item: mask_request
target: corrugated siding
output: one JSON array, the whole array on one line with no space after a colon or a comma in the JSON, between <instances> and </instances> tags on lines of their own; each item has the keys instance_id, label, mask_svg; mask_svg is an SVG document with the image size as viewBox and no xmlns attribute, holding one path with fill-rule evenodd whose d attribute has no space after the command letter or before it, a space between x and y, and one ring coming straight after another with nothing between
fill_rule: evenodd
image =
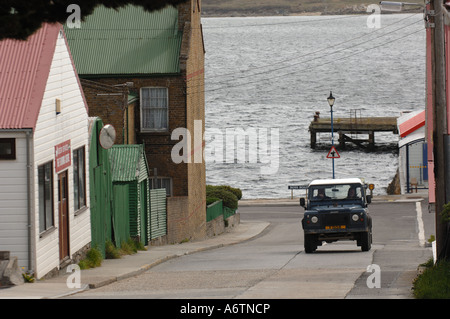
<instances>
[{"instance_id":1,"label":"corrugated siding","mask_svg":"<svg viewBox=\"0 0 450 319\"><path fill-rule=\"evenodd\" d=\"M100 6L82 23L80 29L64 27L77 70L80 75L162 74L172 74L180 72L179 63L182 36L182 32L178 30L178 10L171 6L155 12L147 12L140 7L130 5L117 11Z\"/></svg>"},{"instance_id":2,"label":"corrugated siding","mask_svg":"<svg viewBox=\"0 0 450 319\"><path fill-rule=\"evenodd\" d=\"M129 183L129 215L130 233L131 237L136 237L140 236L140 205L139 196L140 194L137 182L132 182L134 183Z\"/></svg>"},{"instance_id":3,"label":"corrugated siding","mask_svg":"<svg viewBox=\"0 0 450 319\"><path fill-rule=\"evenodd\" d=\"M129 199L129 184L125 183L117 183L113 185L113 193L114 203L113 218L114 238L116 247L120 248L122 243L127 241L130 237Z\"/></svg>"},{"instance_id":4,"label":"corrugated siding","mask_svg":"<svg viewBox=\"0 0 450 319\"><path fill-rule=\"evenodd\" d=\"M114 185L115 193L114 202L116 202L115 207L115 215L122 219L127 218L126 224L117 223L114 226L122 228L126 225L129 236L139 238L145 244L148 238L147 230L148 202L147 182L148 180L148 167L145 156L143 145L114 145L109 151L109 156L111 167L112 181ZM118 240L116 236L116 244L120 244L123 239L123 235ZM126 205L117 202L123 200L127 201ZM121 228L120 233L125 234Z\"/></svg>"},{"instance_id":5,"label":"corrugated siding","mask_svg":"<svg viewBox=\"0 0 450 319\"><path fill-rule=\"evenodd\" d=\"M147 163L146 158L145 156L141 156L140 159L139 165L139 169L140 175L139 173L138 181L141 182L148 179L149 177L149 172Z\"/></svg>"},{"instance_id":6,"label":"corrugated siding","mask_svg":"<svg viewBox=\"0 0 450 319\"><path fill-rule=\"evenodd\" d=\"M149 227L150 231L149 236L150 234L149 240L157 238L163 236L167 234L167 221L166 198L166 189L155 189L150 191L150 223Z\"/></svg>"},{"instance_id":7,"label":"corrugated siding","mask_svg":"<svg viewBox=\"0 0 450 319\"><path fill-rule=\"evenodd\" d=\"M148 210L149 204L149 197L148 180L145 180L140 183L140 239L142 244L146 245L148 244L149 232L149 224L148 220L150 215Z\"/></svg>"},{"instance_id":8,"label":"corrugated siding","mask_svg":"<svg viewBox=\"0 0 450 319\"><path fill-rule=\"evenodd\" d=\"M108 155L108 151L104 149L100 146L98 137L100 131L103 126L103 121L99 118L91 118L91 139L89 151L90 192L91 217L92 247L97 247L105 259L105 241L112 241L112 228L111 219L113 210L112 201L112 188L111 173Z\"/></svg>"},{"instance_id":9,"label":"corrugated siding","mask_svg":"<svg viewBox=\"0 0 450 319\"><path fill-rule=\"evenodd\" d=\"M141 157L143 156L143 145L115 145L109 150L110 164L111 162L112 180L114 182L121 182L134 181L138 179L140 166Z\"/></svg>"}]
</instances>

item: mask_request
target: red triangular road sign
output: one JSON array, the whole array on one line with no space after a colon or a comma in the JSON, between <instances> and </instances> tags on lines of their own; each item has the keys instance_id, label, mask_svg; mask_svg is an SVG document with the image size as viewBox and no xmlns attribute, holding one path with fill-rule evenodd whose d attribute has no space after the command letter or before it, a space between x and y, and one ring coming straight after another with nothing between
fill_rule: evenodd
<instances>
[{"instance_id":1,"label":"red triangular road sign","mask_svg":"<svg viewBox=\"0 0 450 319\"><path fill-rule=\"evenodd\" d=\"M328 153L327 158L331 159L334 158L340 158L340 156L335 147L333 145Z\"/></svg>"}]
</instances>

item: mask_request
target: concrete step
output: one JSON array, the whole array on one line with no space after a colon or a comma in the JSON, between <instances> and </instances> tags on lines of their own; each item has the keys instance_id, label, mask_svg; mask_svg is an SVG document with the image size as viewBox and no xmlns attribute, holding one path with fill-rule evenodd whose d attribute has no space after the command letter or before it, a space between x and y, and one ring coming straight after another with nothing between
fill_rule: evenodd
<instances>
[{"instance_id":1,"label":"concrete step","mask_svg":"<svg viewBox=\"0 0 450 319\"><path fill-rule=\"evenodd\" d=\"M24 279L22 275L22 271L20 269L18 265L18 260L16 256L11 257L9 251L0 251L0 288L3 288L13 286L20 285L24 283Z\"/></svg>"}]
</instances>

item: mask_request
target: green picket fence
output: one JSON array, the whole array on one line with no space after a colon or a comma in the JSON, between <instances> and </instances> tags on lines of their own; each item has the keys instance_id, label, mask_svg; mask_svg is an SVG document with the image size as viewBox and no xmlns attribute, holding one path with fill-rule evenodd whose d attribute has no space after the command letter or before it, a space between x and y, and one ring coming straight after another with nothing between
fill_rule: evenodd
<instances>
[{"instance_id":1,"label":"green picket fence","mask_svg":"<svg viewBox=\"0 0 450 319\"><path fill-rule=\"evenodd\" d=\"M207 206L206 213L206 221L208 222L217 218L222 215L224 220L225 220L236 213L236 209L232 209L224 206L222 200L211 203L213 204Z\"/></svg>"}]
</instances>

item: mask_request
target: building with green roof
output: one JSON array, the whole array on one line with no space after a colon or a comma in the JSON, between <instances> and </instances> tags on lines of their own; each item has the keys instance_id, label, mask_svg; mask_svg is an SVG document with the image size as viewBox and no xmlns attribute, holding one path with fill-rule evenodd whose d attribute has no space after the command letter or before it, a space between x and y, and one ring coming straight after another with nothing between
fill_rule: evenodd
<instances>
[{"instance_id":1,"label":"building with green roof","mask_svg":"<svg viewBox=\"0 0 450 319\"><path fill-rule=\"evenodd\" d=\"M183 32L178 27L178 9L170 6L155 12L146 12L140 7L129 5L118 11L101 6L83 21L80 28L69 28L65 25L65 31L79 76L87 78L128 76L168 75L180 75L180 52Z\"/></svg>"},{"instance_id":2,"label":"building with green roof","mask_svg":"<svg viewBox=\"0 0 450 319\"><path fill-rule=\"evenodd\" d=\"M89 109L89 116L98 116L107 124L114 125L117 135L116 144L132 143L145 145L145 151L150 173L151 184L158 188L165 188L167 196L167 243L175 243L188 239L204 238L206 233L206 184L205 161L193 163L191 154L187 156L188 161L177 164L172 160L171 154L173 147L181 141L172 139L172 132L178 128L186 128L194 136L194 123L201 123L202 134L204 133L205 111L204 82L204 58L205 54L201 21L201 0L188 0L176 7L168 6L156 12L147 12L139 6L129 6L116 10L99 7L82 22L80 29L65 27L66 35ZM203 145L192 145L191 149L202 153Z\"/></svg>"}]
</instances>

